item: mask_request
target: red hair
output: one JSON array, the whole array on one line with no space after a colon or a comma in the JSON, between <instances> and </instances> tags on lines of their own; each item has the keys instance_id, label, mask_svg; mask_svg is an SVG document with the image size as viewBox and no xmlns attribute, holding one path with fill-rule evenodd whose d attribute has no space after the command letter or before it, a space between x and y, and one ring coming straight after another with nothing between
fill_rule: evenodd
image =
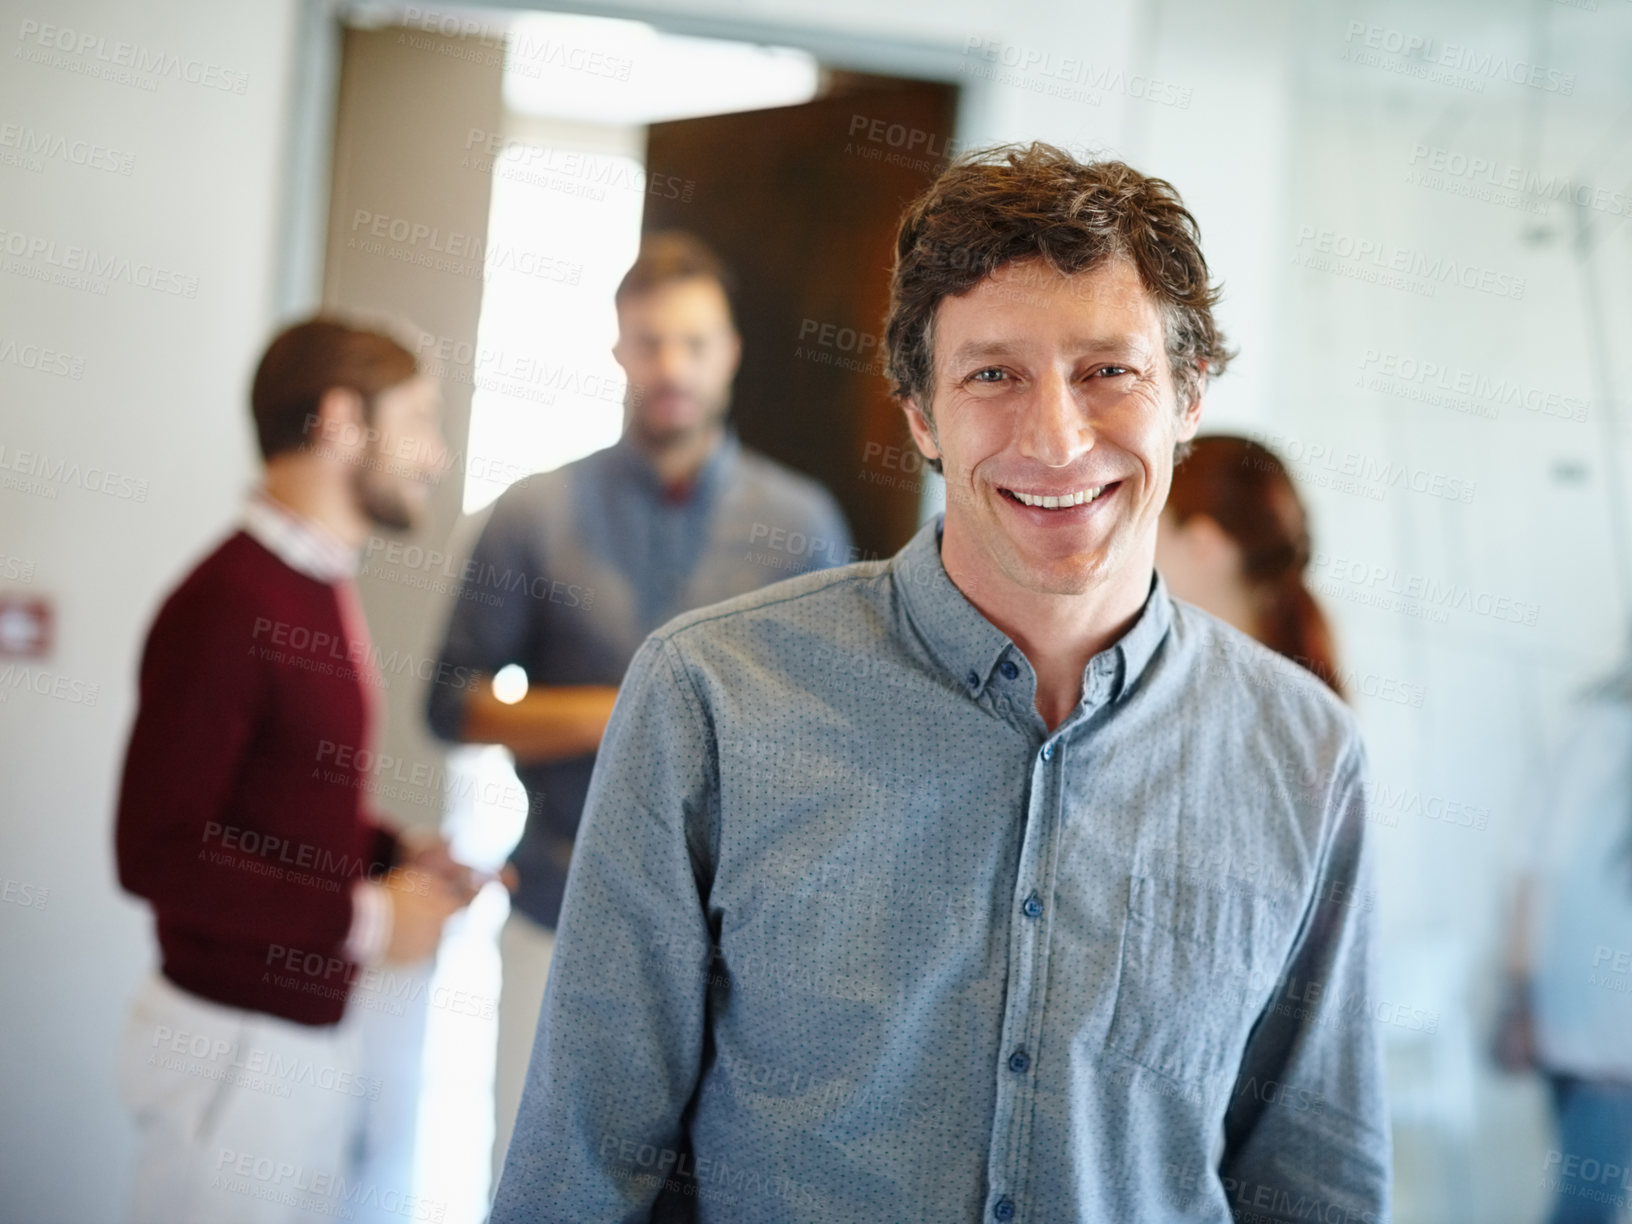
<instances>
[{"instance_id":1,"label":"red hair","mask_svg":"<svg viewBox=\"0 0 1632 1224\"><path fill-rule=\"evenodd\" d=\"M1212 434L1195 439L1189 455L1175 467L1167 505L1180 525L1195 513L1212 518L1241 551L1244 580L1258 596L1257 640L1310 670L1341 697L1345 696L1339 676L1334 639L1325 615L1302 580L1312 551L1306 511L1286 467L1271 450L1245 437Z\"/></svg>"}]
</instances>

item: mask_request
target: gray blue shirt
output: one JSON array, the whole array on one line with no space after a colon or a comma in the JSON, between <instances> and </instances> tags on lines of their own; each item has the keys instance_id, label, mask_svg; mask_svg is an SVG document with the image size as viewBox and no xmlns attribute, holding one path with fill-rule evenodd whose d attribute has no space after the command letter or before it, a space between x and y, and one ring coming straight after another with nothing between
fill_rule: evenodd
<instances>
[{"instance_id":1,"label":"gray blue shirt","mask_svg":"<svg viewBox=\"0 0 1632 1224\"><path fill-rule=\"evenodd\" d=\"M843 516L831 495L816 482L743 448L729 431L682 496L666 491L648 460L628 438L571 464L519 480L498 498L463 569L441 655L441 664L491 674L512 663L521 666L534 686L618 685L640 644L653 630L683 611L749 592L784 578L857 560ZM545 926L554 927L595 754L561 760L517 763L517 773L530 798L523 838L512 855L521 882L513 903ZM428 700L429 725L443 739L458 740L468 693L451 685L431 685Z\"/></svg>"},{"instance_id":2,"label":"gray blue shirt","mask_svg":"<svg viewBox=\"0 0 1632 1224\"><path fill-rule=\"evenodd\" d=\"M1035 709L1036 675L1021 651L962 596L942 568L934 522L894 558L808 576L674 620L646 641L625 679L589 795L521 1110L491 1219L497 1224L693 1218L708 1222L1007 1221L1221 1222L1235 1219L1373 1222L1387 1218L1390 1159L1379 1032L1403 1002L1377 997L1364 751L1350 714L1317 679L1198 609L1172 602L1156 576L1136 624L1085 667L1081 704L1051 733Z\"/></svg>"}]
</instances>

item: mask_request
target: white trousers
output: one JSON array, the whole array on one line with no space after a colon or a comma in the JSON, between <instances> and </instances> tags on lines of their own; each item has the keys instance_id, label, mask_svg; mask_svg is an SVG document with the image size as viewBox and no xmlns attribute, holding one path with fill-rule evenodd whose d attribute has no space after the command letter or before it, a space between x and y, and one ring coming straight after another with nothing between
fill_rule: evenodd
<instances>
[{"instance_id":1,"label":"white trousers","mask_svg":"<svg viewBox=\"0 0 1632 1224\"><path fill-rule=\"evenodd\" d=\"M447 1210L441 1199L425 1198L410 1204L405 1197L418 1182L417 1134L423 1088L423 1063L433 962L416 965L385 965L375 974L364 974L348 1001L347 1024L354 1025L360 1047L361 1070L367 1086L354 1155L353 1172L359 1189L353 1200L352 1224L402 1224L405 1220L438 1222Z\"/></svg>"},{"instance_id":2,"label":"white trousers","mask_svg":"<svg viewBox=\"0 0 1632 1224\"><path fill-rule=\"evenodd\" d=\"M502 968L495 1077L495 1137L492 1186L495 1193L517 1116L525 1082L555 942L555 933L513 908L500 937Z\"/></svg>"},{"instance_id":3,"label":"white trousers","mask_svg":"<svg viewBox=\"0 0 1632 1224\"><path fill-rule=\"evenodd\" d=\"M214 1003L185 992L155 971L137 992L126 1023L119 1060L119 1089L139 1129L132 1218L138 1224L265 1224L345 1218L359 1207L359 1186L350 1173L350 1153L366 1101L380 1083L363 1073L355 1023L349 1018L336 1026L314 1027Z\"/></svg>"}]
</instances>

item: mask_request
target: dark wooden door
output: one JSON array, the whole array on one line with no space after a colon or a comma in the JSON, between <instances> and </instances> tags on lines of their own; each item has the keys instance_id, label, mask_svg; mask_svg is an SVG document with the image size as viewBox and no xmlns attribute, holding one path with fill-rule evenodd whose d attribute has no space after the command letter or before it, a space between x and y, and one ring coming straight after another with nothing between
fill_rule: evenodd
<instances>
[{"instance_id":1,"label":"dark wooden door","mask_svg":"<svg viewBox=\"0 0 1632 1224\"><path fill-rule=\"evenodd\" d=\"M896 227L904 206L930 182L945 162L953 132L957 90L948 84L844 77L840 92L805 105L655 124L649 130L644 229L686 228L710 244L732 268L739 282L737 307L745 351L734 391L733 417L745 444L823 481L839 500L864 557L887 556L901 546L917 526L923 470L882 371L881 338Z\"/></svg>"}]
</instances>

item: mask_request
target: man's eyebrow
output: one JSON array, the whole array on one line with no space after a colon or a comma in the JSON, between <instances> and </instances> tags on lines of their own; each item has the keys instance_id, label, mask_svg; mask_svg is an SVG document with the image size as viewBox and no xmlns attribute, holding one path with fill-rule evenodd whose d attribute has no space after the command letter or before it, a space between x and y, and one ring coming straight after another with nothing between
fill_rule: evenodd
<instances>
[{"instance_id":1,"label":"man's eyebrow","mask_svg":"<svg viewBox=\"0 0 1632 1224\"><path fill-rule=\"evenodd\" d=\"M1075 339L1070 343L1078 353L1123 355L1135 357L1144 357L1152 353L1152 347L1147 337L1138 335L1113 335L1098 337L1084 337Z\"/></svg>"},{"instance_id":2,"label":"man's eyebrow","mask_svg":"<svg viewBox=\"0 0 1632 1224\"><path fill-rule=\"evenodd\" d=\"M1010 341L996 340L987 341L971 340L961 345L950 354L950 360L955 363L1013 356L1021 351L1021 345Z\"/></svg>"},{"instance_id":3,"label":"man's eyebrow","mask_svg":"<svg viewBox=\"0 0 1632 1224\"><path fill-rule=\"evenodd\" d=\"M1073 337L1066 342L1068 349L1079 354L1122 354L1143 356L1149 352L1149 346L1144 338L1127 335ZM1013 357L1023 353L1025 346L1023 342L1004 340L971 340L957 347L949 356L949 362L956 364L973 361Z\"/></svg>"}]
</instances>

